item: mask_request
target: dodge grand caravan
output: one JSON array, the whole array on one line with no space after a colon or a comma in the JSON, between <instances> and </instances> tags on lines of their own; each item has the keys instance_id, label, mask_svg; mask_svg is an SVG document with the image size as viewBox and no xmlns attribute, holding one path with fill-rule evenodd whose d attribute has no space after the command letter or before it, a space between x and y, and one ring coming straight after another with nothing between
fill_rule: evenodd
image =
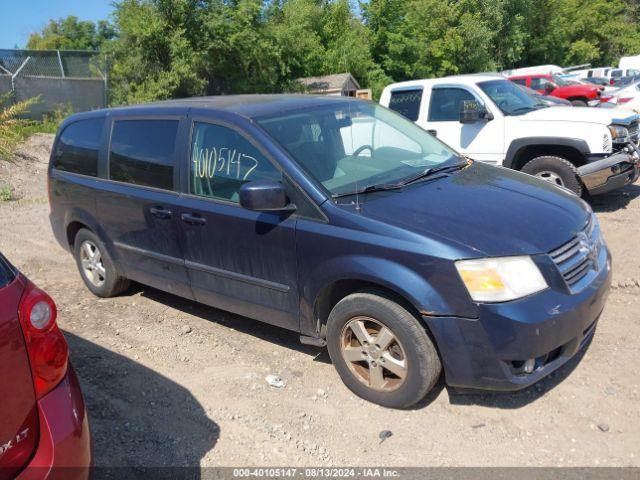
<instances>
[{"instance_id":1,"label":"dodge grand caravan","mask_svg":"<svg viewBox=\"0 0 640 480\"><path fill-rule=\"evenodd\" d=\"M302 96L229 96L178 100L73 115L63 122L54 144L49 170L50 219L57 238L75 257L81 277L92 293L104 298L123 292L132 280L235 313L299 332L303 343L325 346L344 384L361 397L389 407L407 407L421 400L442 374L449 386L510 391L528 386L561 366L591 339L611 284L611 260L597 221L587 204L571 193L532 176L471 161L458 154L406 118L379 105L349 98Z\"/></svg>"}]
</instances>

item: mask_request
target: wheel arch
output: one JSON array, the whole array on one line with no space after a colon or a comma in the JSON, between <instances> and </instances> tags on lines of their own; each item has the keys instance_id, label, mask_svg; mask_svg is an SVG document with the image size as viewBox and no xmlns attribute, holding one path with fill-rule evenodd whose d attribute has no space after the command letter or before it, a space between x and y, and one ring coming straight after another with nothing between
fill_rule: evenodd
<instances>
[{"instance_id":1,"label":"wheel arch","mask_svg":"<svg viewBox=\"0 0 640 480\"><path fill-rule=\"evenodd\" d=\"M90 213L82 209L77 208L75 209L70 209L65 216L65 233L68 244L68 247L72 253L74 249L75 238L80 230L84 228L89 230L98 236L113 259L116 258L113 245L108 239L106 234L100 225Z\"/></svg>"},{"instance_id":2,"label":"wheel arch","mask_svg":"<svg viewBox=\"0 0 640 480\"><path fill-rule=\"evenodd\" d=\"M526 163L534 158L545 155L558 156L564 158L569 161L577 167L584 165L586 162L586 157L590 151L588 144L585 140L573 138L553 137L532 137L528 138L514 140L509 147L505 159L504 166L516 170L521 170Z\"/></svg>"},{"instance_id":3,"label":"wheel arch","mask_svg":"<svg viewBox=\"0 0 640 480\"><path fill-rule=\"evenodd\" d=\"M339 257L309 276L310 282L302 288L303 296L301 312L301 333L320 337L324 337L326 322L330 312L337 303L348 295L363 290L373 290L401 305L418 318L429 332L429 328L423 320L423 316L436 315L447 315L452 313L452 308L443 297L422 275L404 266L386 259L372 258L349 258ZM464 312L473 317L475 312ZM343 268L350 266L349 271Z\"/></svg>"}]
</instances>

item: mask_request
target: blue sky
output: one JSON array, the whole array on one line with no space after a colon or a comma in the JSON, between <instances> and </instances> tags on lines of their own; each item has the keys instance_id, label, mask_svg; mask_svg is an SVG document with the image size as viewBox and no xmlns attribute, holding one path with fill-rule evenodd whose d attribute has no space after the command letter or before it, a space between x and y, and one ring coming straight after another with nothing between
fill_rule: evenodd
<instances>
[{"instance_id":1,"label":"blue sky","mask_svg":"<svg viewBox=\"0 0 640 480\"><path fill-rule=\"evenodd\" d=\"M39 30L47 24L50 19L56 19L70 15L74 15L83 20L97 20L106 19L112 11L111 0L0 0L0 48L24 47L31 32Z\"/></svg>"}]
</instances>

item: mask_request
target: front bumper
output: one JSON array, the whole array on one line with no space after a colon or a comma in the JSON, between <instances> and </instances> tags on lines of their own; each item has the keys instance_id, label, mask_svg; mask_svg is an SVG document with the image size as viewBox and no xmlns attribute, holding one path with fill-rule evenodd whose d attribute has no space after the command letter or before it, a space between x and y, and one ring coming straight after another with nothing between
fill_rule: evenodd
<instances>
[{"instance_id":1,"label":"front bumper","mask_svg":"<svg viewBox=\"0 0 640 480\"><path fill-rule=\"evenodd\" d=\"M578 168L578 174L590 195L597 195L618 189L636 181L640 175L640 161L637 155L620 152L612 155L606 158L588 163Z\"/></svg>"},{"instance_id":2,"label":"front bumper","mask_svg":"<svg viewBox=\"0 0 640 480\"><path fill-rule=\"evenodd\" d=\"M86 480L90 478L90 468L92 461L92 455L88 419L78 380L70 364L69 369L66 376L59 385L38 402L40 424L39 429L40 434L38 446L29 464L18 476L15 480Z\"/></svg>"},{"instance_id":3,"label":"front bumper","mask_svg":"<svg viewBox=\"0 0 640 480\"><path fill-rule=\"evenodd\" d=\"M479 304L479 318L471 319L456 317L423 317L434 336L440 352L445 374L446 384L461 388L511 391L524 388L538 381L570 360L593 336L598 319L604 307L611 281L611 258L607 250L605 265L591 283L582 291L573 295L555 288L550 288L538 294L515 301L496 304ZM535 369L530 373L523 373L522 364L529 359L535 359Z\"/></svg>"}]
</instances>

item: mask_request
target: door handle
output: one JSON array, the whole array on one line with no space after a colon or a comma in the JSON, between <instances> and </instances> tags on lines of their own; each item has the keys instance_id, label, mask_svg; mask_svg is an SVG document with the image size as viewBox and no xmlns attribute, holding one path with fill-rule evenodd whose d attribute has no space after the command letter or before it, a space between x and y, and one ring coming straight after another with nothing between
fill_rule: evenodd
<instances>
[{"instance_id":1,"label":"door handle","mask_svg":"<svg viewBox=\"0 0 640 480\"><path fill-rule=\"evenodd\" d=\"M172 216L172 212L169 210L162 207L151 207L150 209L150 213L154 216L161 219L170 219Z\"/></svg>"},{"instance_id":2,"label":"door handle","mask_svg":"<svg viewBox=\"0 0 640 480\"><path fill-rule=\"evenodd\" d=\"M432 130L428 130L426 131L435 137L437 137L437 130L436 130L430 129Z\"/></svg>"},{"instance_id":3,"label":"door handle","mask_svg":"<svg viewBox=\"0 0 640 480\"><path fill-rule=\"evenodd\" d=\"M183 221L188 224L197 226L206 224L206 219L203 217L199 215L195 214L183 213L181 216L182 221Z\"/></svg>"}]
</instances>

